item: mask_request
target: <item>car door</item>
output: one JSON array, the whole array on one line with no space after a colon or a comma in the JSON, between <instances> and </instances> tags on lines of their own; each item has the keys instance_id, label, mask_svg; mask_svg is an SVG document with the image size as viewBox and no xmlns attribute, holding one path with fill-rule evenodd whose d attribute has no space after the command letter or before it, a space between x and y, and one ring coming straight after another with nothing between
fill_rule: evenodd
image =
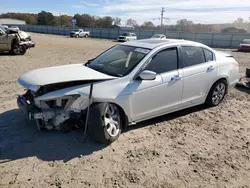
<instances>
[{"instance_id":1,"label":"car door","mask_svg":"<svg viewBox=\"0 0 250 188\"><path fill-rule=\"evenodd\" d=\"M182 66L183 68L179 71L183 79L183 93L182 100L184 106L191 106L195 104L200 104L205 102L206 96L217 77L217 64L215 60L214 61L214 56L213 52L209 51L208 49L196 46L181 46L182 62Z\"/></svg>"},{"instance_id":2,"label":"car door","mask_svg":"<svg viewBox=\"0 0 250 188\"><path fill-rule=\"evenodd\" d=\"M5 51L6 50L7 51L9 47L8 42L8 35L4 32L1 30L0 31L0 49L1 51Z\"/></svg>"},{"instance_id":3,"label":"car door","mask_svg":"<svg viewBox=\"0 0 250 188\"><path fill-rule=\"evenodd\" d=\"M183 83L179 75L178 66L178 52L177 48L168 48L160 51L154 55L149 63L143 70L148 70L157 73L156 79L152 80L144 80L136 79L131 82L130 87L132 94L129 100L130 106L131 116L133 121L137 121L161 115L179 108L181 104L182 91L182 87Z\"/></svg>"},{"instance_id":4,"label":"car door","mask_svg":"<svg viewBox=\"0 0 250 188\"><path fill-rule=\"evenodd\" d=\"M83 37L83 30L79 30L79 36L82 37Z\"/></svg>"}]
</instances>

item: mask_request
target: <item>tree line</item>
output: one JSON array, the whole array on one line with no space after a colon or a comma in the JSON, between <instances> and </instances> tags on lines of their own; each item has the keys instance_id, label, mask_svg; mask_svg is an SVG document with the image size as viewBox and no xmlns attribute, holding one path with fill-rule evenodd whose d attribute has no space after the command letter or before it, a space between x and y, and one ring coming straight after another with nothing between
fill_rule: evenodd
<instances>
[{"instance_id":1,"label":"tree line","mask_svg":"<svg viewBox=\"0 0 250 188\"><path fill-rule=\"evenodd\" d=\"M24 20L26 24L33 25L40 25L63 26L72 26L71 23L72 18L76 19L77 23L76 26L81 27L88 27L107 28L111 27L113 24L120 25L122 20L118 17L114 17L106 16L103 17L86 14L76 14L73 16L65 15L65 14L57 16L54 15L50 12L42 11L38 14L24 13L10 13L0 14L0 18L9 18L13 19ZM182 19L177 21L176 25L165 25L163 28L159 26L154 25L153 21L146 21L140 25L135 20L130 18L126 21L126 25L131 26L142 29L164 29L172 31L176 31L199 32L217 32L221 31L221 24L197 24L191 21L186 19ZM241 29L248 27L248 22L244 22L243 18L239 18L231 25Z\"/></svg>"},{"instance_id":2,"label":"tree line","mask_svg":"<svg viewBox=\"0 0 250 188\"><path fill-rule=\"evenodd\" d=\"M73 16L65 15L65 14L57 16L53 15L51 12L41 11L41 12L37 14L23 13L10 13L0 14L0 18L6 18L22 20L26 22L26 24L31 25L40 25L61 26L71 26L71 21L74 17L77 21L77 26L80 27L111 27L114 21L119 21L119 18L113 18L109 16L101 17L97 16L93 16L86 14L76 14Z\"/></svg>"}]
</instances>

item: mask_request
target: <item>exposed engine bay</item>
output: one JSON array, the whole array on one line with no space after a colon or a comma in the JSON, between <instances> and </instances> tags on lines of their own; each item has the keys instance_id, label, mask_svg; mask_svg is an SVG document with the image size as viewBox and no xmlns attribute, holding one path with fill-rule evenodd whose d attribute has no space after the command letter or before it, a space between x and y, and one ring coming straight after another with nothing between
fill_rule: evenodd
<instances>
[{"instance_id":1,"label":"exposed engine bay","mask_svg":"<svg viewBox=\"0 0 250 188\"><path fill-rule=\"evenodd\" d=\"M88 106L88 99L84 98L79 95L71 95L59 97L54 99L46 100L36 100L37 97L42 96L50 92L56 91L65 88L69 88L74 86L81 85L89 83L89 81L75 81L71 82L53 84L49 85L40 87L38 91L36 92L29 90L23 95L18 97L18 105L21 110L25 113L27 118L31 120L36 120L37 126L39 130L44 128L49 130L53 129L60 130L66 128L68 122L72 126L79 127L83 126L83 124L86 114L86 110Z\"/></svg>"}]
</instances>

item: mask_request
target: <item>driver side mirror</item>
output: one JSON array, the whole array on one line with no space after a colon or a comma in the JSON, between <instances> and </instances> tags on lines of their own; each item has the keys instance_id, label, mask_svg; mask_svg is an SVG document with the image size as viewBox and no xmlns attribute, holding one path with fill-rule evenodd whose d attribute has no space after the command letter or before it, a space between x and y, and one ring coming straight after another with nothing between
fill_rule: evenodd
<instances>
[{"instance_id":1,"label":"driver side mirror","mask_svg":"<svg viewBox=\"0 0 250 188\"><path fill-rule=\"evenodd\" d=\"M143 73L142 71L138 77L139 79L144 80L154 80L156 78L157 74L155 72L147 70L144 70Z\"/></svg>"}]
</instances>

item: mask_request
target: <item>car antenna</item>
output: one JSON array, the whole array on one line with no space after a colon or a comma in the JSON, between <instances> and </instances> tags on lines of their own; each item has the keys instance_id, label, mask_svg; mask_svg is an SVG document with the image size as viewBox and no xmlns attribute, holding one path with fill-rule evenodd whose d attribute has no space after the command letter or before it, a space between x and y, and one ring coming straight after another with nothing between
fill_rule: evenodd
<instances>
[{"instance_id":1,"label":"car antenna","mask_svg":"<svg viewBox=\"0 0 250 188\"><path fill-rule=\"evenodd\" d=\"M87 129L89 116L90 107L92 100L93 85L93 81L90 85L89 98L89 104L88 105L86 118L84 130L84 139L83 137L85 143Z\"/></svg>"}]
</instances>

